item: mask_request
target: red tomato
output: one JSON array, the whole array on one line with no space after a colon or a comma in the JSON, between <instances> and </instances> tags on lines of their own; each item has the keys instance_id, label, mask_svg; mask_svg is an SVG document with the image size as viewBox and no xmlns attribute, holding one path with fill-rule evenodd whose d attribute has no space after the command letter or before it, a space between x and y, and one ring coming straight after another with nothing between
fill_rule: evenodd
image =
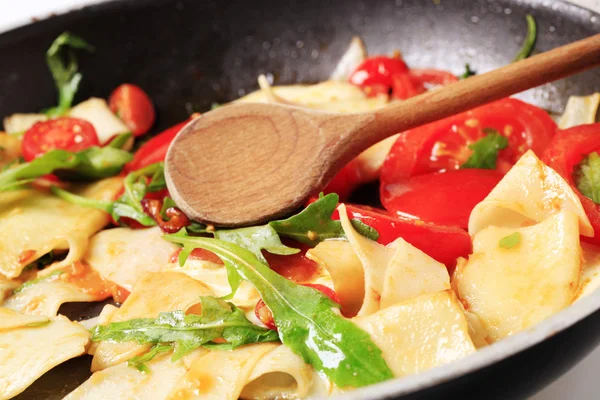
<instances>
[{"instance_id":1,"label":"red tomato","mask_svg":"<svg viewBox=\"0 0 600 400\"><path fill-rule=\"evenodd\" d=\"M55 119L39 122L33 125L30 129L25 132L22 142L22 150L23 156L26 161L30 161L42 155L51 150L57 149L61 149L74 152L80 151L93 146L99 146L100 144L97 134L93 125L86 121L79 119L67 117L63 117Z\"/></svg>"},{"instance_id":2,"label":"red tomato","mask_svg":"<svg viewBox=\"0 0 600 400\"><path fill-rule=\"evenodd\" d=\"M548 145L557 129L556 125L544 110L515 99L505 99L414 129L402 133L388 154L381 171L381 198L384 205L390 212L410 214L427 221L442 224L453 223L465 228L471 209L468 208L484 198L498 181L499 175L485 172L461 172L457 175L448 176L437 174L418 179L414 178L419 175L456 170L467 160L472 152L467 146L485 136L485 128L491 128L508 137L509 146L499 152L497 170L504 174L527 150L531 149L538 154L542 153ZM459 184L464 191L452 190L452 184ZM439 200L436 207L428 200L431 196ZM466 182L460 182L461 176L465 178ZM448 193L438 193L441 188ZM442 204L442 199L450 201Z\"/></svg>"},{"instance_id":3,"label":"red tomato","mask_svg":"<svg viewBox=\"0 0 600 400\"><path fill-rule=\"evenodd\" d=\"M139 148L137 152L135 153L132 161L125 165L125 170L129 172L137 170L157 162L164 161L168 148L172 141L182 128L191 120L196 117L192 114L191 118L172 127L164 131L151 139Z\"/></svg>"},{"instance_id":4,"label":"red tomato","mask_svg":"<svg viewBox=\"0 0 600 400\"><path fill-rule=\"evenodd\" d=\"M418 175L404 181L382 187L381 200L388 210L399 215L448 226L468 227L468 219L473 208L486 197L502 178L503 174L495 170L473 169L464 169L455 171Z\"/></svg>"},{"instance_id":5,"label":"red tomato","mask_svg":"<svg viewBox=\"0 0 600 400\"><path fill-rule=\"evenodd\" d=\"M414 83L423 88L428 89L434 86L444 86L455 82L459 79L453 74L449 72L441 70L433 69L411 69L410 72L411 77Z\"/></svg>"},{"instance_id":6,"label":"red tomato","mask_svg":"<svg viewBox=\"0 0 600 400\"><path fill-rule=\"evenodd\" d=\"M170 197L168 189L164 189L154 192L150 192L145 194L144 199L154 200L158 200L163 201L165 197ZM132 229L143 229L148 227L141 224L135 220L127 217L121 217L120 222L125 225L126 225ZM117 200L123 195L124 191L124 187L123 187L114 195L113 200ZM111 217L112 224L116 226L120 226L121 224L117 222Z\"/></svg>"},{"instance_id":7,"label":"red tomato","mask_svg":"<svg viewBox=\"0 0 600 400\"><path fill-rule=\"evenodd\" d=\"M386 245L401 237L409 243L450 268L455 267L457 257L464 257L471 253L472 249L471 237L462 229L450 226L442 226L424 222L420 220L391 214L383 210L368 206L345 204L349 218L357 219L375 229L379 234L378 243ZM331 219L339 219L339 214L336 209Z\"/></svg>"},{"instance_id":8,"label":"red tomato","mask_svg":"<svg viewBox=\"0 0 600 400\"><path fill-rule=\"evenodd\" d=\"M594 229L595 234L593 238L583 237L583 240L600 245L600 205L595 203L579 191L575 183L573 175L575 169L584 157L594 152L600 152L600 124L592 124L588 125L577 126L563 131L559 131L544 154L542 160L562 176L571 186L579 198L588 217Z\"/></svg>"},{"instance_id":9,"label":"red tomato","mask_svg":"<svg viewBox=\"0 0 600 400\"><path fill-rule=\"evenodd\" d=\"M155 111L152 103L148 95L138 86L131 84L122 84L113 91L109 98L109 107L127 126L135 136L139 136L148 132L154 123L155 119Z\"/></svg>"},{"instance_id":10,"label":"red tomato","mask_svg":"<svg viewBox=\"0 0 600 400\"><path fill-rule=\"evenodd\" d=\"M300 283L309 281L314 277L318 267L316 263L305 256L306 252L309 248L309 247L294 241L283 239L282 242L287 245L294 248L298 248L302 251L298 253L290 255L278 255L269 253L265 251L263 253L271 269L288 279Z\"/></svg>"},{"instance_id":11,"label":"red tomato","mask_svg":"<svg viewBox=\"0 0 600 400\"><path fill-rule=\"evenodd\" d=\"M223 265L222 260L215 254L207 250L199 248L196 248L190 253L189 258L191 259L208 261L217 264ZM174 252L169 258L169 262L174 263L178 263L179 258L178 258L183 248L180 248Z\"/></svg>"},{"instance_id":12,"label":"red tomato","mask_svg":"<svg viewBox=\"0 0 600 400\"><path fill-rule=\"evenodd\" d=\"M342 168L322 191L327 194L334 193L338 194L341 201L346 201L353 191L362 183L361 174L359 163L357 163L355 159Z\"/></svg>"},{"instance_id":13,"label":"red tomato","mask_svg":"<svg viewBox=\"0 0 600 400\"><path fill-rule=\"evenodd\" d=\"M408 68L404 61L398 57L375 56L367 59L357 67L355 71L350 75L349 81L356 86L364 87L381 85L390 88L392 85L392 78L397 75L408 75Z\"/></svg>"},{"instance_id":14,"label":"red tomato","mask_svg":"<svg viewBox=\"0 0 600 400\"><path fill-rule=\"evenodd\" d=\"M273 330L277 330L271 311L261 298L257 303L255 307L255 314L258 319L268 328ZM330 299L339 304L340 302L339 298L335 291L328 287L324 285L318 284L313 284L307 283L302 285L305 286L310 287L319 291L330 298Z\"/></svg>"},{"instance_id":15,"label":"red tomato","mask_svg":"<svg viewBox=\"0 0 600 400\"><path fill-rule=\"evenodd\" d=\"M392 94L394 98L400 99L404 100L417 95L425 91L425 88L413 79L413 77L409 74L399 74L393 76L392 81Z\"/></svg>"}]
</instances>

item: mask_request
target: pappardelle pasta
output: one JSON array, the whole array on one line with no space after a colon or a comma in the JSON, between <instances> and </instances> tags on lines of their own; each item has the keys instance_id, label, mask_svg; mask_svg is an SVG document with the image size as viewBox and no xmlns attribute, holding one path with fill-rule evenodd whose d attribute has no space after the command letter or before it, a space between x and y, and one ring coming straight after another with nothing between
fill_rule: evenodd
<instances>
[{"instance_id":1,"label":"pappardelle pasta","mask_svg":"<svg viewBox=\"0 0 600 400\"><path fill-rule=\"evenodd\" d=\"M51 368L80 355L92 354L91 377L64 398L69 399L281 399L322 397L417 373L461 359L504 338L532 327L600 287L600 125L595 123L600 94L571 98L557 125L545 111L511 97L390 137L360 154L295 215L260 226L224 229L190 220L168 195L162 162L171 141L189 119L151 138L132 152L137 137L150 132L156 115L150 97L138 86L123 83L107 99L93 98L72 106L80 79L74 52L94 49L83 39L65 32L55 40L45 56L59 93L58 106L37 113L6 116L0 142L0 330L0 398L9 399L21 393ZM259 89L235 102L277 102L341 113L372 110L475 74L469 67L461 77L442 70L409 68L399 55L368 57L361 38L355 38L328 81L312 85L274 86L265 75L258 78ZM106 302L99 316L84 320L69 320L60 307L72 302ZM382 208L352 203L352 195L361 185L379 181ZM527 57L535 40L529 37L519 57Z\"/></svg>"}]
</instances>

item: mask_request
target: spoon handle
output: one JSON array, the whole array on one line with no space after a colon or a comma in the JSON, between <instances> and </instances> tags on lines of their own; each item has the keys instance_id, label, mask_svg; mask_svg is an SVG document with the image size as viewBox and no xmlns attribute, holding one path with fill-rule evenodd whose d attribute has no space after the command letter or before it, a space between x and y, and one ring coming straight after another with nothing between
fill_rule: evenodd
<instances>
[{"instance_id":1,"label":"spoon handle","mask_svg":"<svg viewBox=\"0 0 600 400\"><path fill-rule=\"evenodd\" d=\"M600 65L600 33L582 40L545 52L486 73L470 77L439 89L430 91L402 102L395 103L375 112L375 118L368 128L369 144L373 144L396 133L438 120L517 93Z\"/></svg>"}]
</instances>

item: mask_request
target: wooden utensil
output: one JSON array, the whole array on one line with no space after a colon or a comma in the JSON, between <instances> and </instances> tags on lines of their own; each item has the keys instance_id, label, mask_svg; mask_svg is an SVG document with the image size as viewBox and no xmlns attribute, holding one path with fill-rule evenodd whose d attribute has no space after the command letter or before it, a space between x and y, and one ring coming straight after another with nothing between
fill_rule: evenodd
<instances>
[{"instance_id":1,"label":"wooden utensil","mask_svg":"<svg viewBox=\"0 0 600 400\"><path fill-rule=\"evenodd\" d=\"M321 190L343 166L368 147L396 133L438 120L551 81L600 65L600 34L485 73L469 78L369 113L337 114L278 104L233 104L215 109L188 124L175 138L166 156L165 171L169 192L182 211L195 220L220 226L232 227L259 224L285 215L301 206L309 197Z\"/></svg>"}]
</instances>

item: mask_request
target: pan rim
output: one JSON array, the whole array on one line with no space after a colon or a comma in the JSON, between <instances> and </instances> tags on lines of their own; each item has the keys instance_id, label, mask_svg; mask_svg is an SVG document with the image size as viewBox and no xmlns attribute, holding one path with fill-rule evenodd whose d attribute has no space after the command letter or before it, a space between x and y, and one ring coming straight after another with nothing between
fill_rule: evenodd
<instances>
[{"instance_id":1,"label":"pan rim","mask_svg":"<svg viewBox=\"0 0 600 400\"><path fill-rule=\"evenodd\" d=\"M331 399L382 399L413 394L425 389L453 380L491 365L522 352L571 327L600 309L600 287L594 292L532 328L478 350L474 353L462 359L413 375L393 379L388 381L336 395ZM87 9L108 8L119 3L133 3L135 0L80 0L77 5L65 5L55 8L46 15L34 18L28 17L18 19L13 22L0 26L0 35L4 36L9 33L55 18ZM554 3L560 3L576 10L584 10L594 16L600 17L597 11L578 3L562 0L555 0ZM543 0L525 0L520 5L545 5Z\"/></svg>"}]
</instances>

